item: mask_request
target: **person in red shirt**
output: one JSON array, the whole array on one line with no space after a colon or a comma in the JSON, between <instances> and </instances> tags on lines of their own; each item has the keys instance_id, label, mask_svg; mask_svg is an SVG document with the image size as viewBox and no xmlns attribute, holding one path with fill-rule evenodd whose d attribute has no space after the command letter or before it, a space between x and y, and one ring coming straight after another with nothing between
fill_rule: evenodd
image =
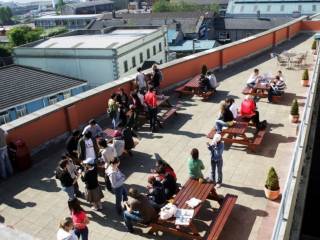
<instances>
[{"instance_id":1,"label":"person in red shirt","mask_svg":"<svg viewBox=\"0 0 320 240\"><path fill-rule=\"evenodd\" d=\"M88 235L89 233L87 225L89 224L89 220L85 212L81 206L79 202L76 198L68 202L69 209L71 213L71 215L73 222L74 227L74 231L78 238L84 240L88 240Z\"/></svg>"},{"instance_id":2,"label":"person in red shirt","mask_svg":"<svg viewBox=\"0 0 320 240\"><path fill-rule=\"evenodd\" d=\"M153 132L157 131L156 130L157 116L157 102L156 89L153 87L151 87L147 93L145 95L144 100L147 106L148 110L149 117L150 123L150 127L152 131ZM159 125L159 122L158 123ZM160 125L159 126L160 128Z\"/></svg>"},{"instance_id":3,"label":"person in red shirt","mask_svg":"<svg viewBox=\"0 0 320 240\"><path fill-rule=\"evenodd\" d=\"M259 112L257 111L256 104L251 95L247 95L245 99L242 102L240 108L240 115L243 117L248 117L253 122L257 129L258 130L261 125L259 118Z\"/></svg>"}]
</instances>

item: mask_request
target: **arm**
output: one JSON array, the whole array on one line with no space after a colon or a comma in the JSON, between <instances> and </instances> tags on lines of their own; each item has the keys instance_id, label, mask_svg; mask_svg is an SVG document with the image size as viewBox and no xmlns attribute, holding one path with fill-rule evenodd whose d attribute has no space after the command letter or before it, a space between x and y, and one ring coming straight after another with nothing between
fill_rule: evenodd
<instances>
[{"instance_id":1,"label":"arm","mask_svg":"<svg viewBox=\"0 0 320 240\"><path fill-rule=\"evenodd\" d=\"M200 167L202 170L206 168L205 167L202 161L200 159Z\"/></svg>"}]
</instances>

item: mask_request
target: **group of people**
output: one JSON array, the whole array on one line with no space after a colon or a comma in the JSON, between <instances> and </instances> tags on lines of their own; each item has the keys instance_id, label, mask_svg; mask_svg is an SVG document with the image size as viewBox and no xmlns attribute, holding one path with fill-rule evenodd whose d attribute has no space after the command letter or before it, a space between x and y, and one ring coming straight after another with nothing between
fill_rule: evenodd
<instances>
[{"instance_id":1,"label":"group of people","mask_svg":"<svg viewBox=\"0 0 320 240\"><path fill-rule=\"evenodd\" d=\"M200 77L199 82L200 88L202 92L215 91L216 89L219 85L215 76L213 72L209 71L205 74L201 74Z\"/></svg>"},{"instance_id":2,"label":"group of people","mask_svg":"<svg viewBox=\"0 0 320 240\"><path fill-rule=\"evenodd\" d=\"M255 91L255 86L259 83L265 84L269 84L270 88L268 90L268 100L271 104L272 100L272 96L279 96L283 94L285 89L286 89L286 85L284 81L284 77L283 76L282 71L279 70L274 78L260 75L259 69L254 69L254 71L251 75L247 81L247 87L251 88Z\"/></svg>"}]
</instances>

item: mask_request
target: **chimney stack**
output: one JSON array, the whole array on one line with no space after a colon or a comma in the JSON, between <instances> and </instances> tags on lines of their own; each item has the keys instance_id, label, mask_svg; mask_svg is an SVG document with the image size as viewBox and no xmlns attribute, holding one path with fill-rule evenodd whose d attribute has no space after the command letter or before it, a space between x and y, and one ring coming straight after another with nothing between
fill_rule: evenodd
<instances>
[{"instance_id":1,"label":"chimney stack","mask_svg":"<svg viewBox=\"0 0 320 240\"><path fill-rule=\"evenodd\" d=\"M115 19L116 17L116 13L114 9L112 12L112 18Z\"/></svg>"}]
</instances>

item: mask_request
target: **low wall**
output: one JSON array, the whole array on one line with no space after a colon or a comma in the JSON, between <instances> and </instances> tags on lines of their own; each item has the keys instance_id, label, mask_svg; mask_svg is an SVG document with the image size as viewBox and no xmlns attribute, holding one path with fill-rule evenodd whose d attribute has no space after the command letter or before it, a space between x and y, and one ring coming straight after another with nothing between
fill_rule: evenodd
<instances>
[{"instance_id":1,"label":"low wall","mask_svg":"<svg viewBox=\"0 0 320 240\"><path fill-rule=\"evenodd\" d=\"M130 91L134 76L132 75L115 81L62 101L56 104L40 110L11 122L3 126L9 133L9 140L14 140L22 137L26 142L29 148L34 152L46 143L78 127L86 122L90 119L100 116L106 112L107 101L113 92L117 91L119 87L123 87L127 93ZM273 47L282 42L287 40L296 35L303 29L311 28L314 29L314 24L310 25L307 24L311 21L303 22L304 16L289 23L253 36L210 50L195 54L160 65L164 76L162 84L163 89L190 78L199 73L203 64L206 64L210 69L215 68L222 68Z\"/></svg>"}]
</instances>

